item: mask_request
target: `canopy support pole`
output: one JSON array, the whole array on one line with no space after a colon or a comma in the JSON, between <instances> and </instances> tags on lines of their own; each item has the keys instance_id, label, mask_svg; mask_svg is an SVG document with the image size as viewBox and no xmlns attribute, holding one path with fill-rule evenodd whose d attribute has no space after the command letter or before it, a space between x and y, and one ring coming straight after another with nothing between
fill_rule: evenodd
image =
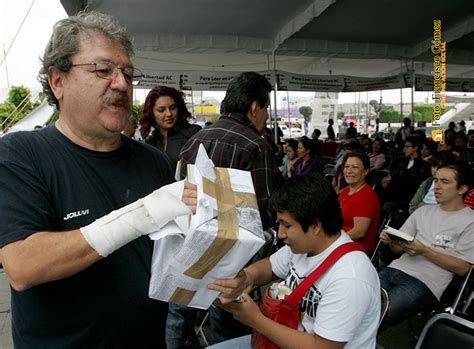
<instances>
[{"instance_id":1,"label":"canopy support pole","mask_svg":"<svg viewBox=\"0 0 474 349\"><path fill-rule=\"evenodd\" d=\"M411 63L411 70L412 78L411 97L411 112L412 124L414 125L415 118L414 117L414 100L415 82L415 75L414 62L412 58Z\"/></svg>"},{"instance_id":2,"label":"canopy support pole","mask_svg":"<svg viewBox=\"0 0 474 349\"><path fill-rule=\"evenodd\" d=\"M277 117L278 119L277 112L277 97L278 85L276 77L277 77L276 63L276 59L275 50L273 50L272 53L273 64L274 78L275 83L274 88L274 108L275 114L274 112L273 126L274 140L275 144L278 144L278 122Z\"/></svg>"},{"instance_id":3,"label":"canopy support pole","mask_svg":"<svg viewBox=\"0 0 474 349\"><path fill-rule=\"evenodd\" d=\"M403 117L403 87L401 87L400 90L400 119L399 117L400 123L402 123ZM400 73L403 73L403 65L401 60L400 63Z\"/></svg>"}]
</instances>

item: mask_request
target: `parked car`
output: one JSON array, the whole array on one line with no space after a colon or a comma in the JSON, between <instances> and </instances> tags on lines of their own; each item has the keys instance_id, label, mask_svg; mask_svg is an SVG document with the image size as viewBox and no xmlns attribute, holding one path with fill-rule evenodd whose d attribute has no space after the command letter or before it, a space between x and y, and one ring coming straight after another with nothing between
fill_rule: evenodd
<instances>
[{"instance_id":1,"label":"parked car","mask_svg":"<svg viewBox=\"0 0 474 349\"><path fill-rule=\"evenodd\" d=\"M293 127L295 128L291 128L290 131L291 138L295 138L302 137L303 135L303 131L299 128Z\"/></svg>"},{"instance_id":2,"label":"parked car","mask_svg":"<svg viewBox=\"0 0 474 349\"><path fill-rule=\"evenodd\" d=\"M283 138L288 139L286 138L290 138L290 131L287 125L278 125L281 130L282 130L283 134Z\"/></svg>"}]
</instances>

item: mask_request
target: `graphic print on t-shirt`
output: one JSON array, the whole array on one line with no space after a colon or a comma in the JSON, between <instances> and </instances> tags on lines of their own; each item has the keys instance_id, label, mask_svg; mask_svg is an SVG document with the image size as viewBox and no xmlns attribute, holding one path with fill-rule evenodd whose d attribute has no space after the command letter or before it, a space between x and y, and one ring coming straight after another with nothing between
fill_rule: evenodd
<instances>
[{"instance_id":1,"label":"graphic print on t-shirt","mask_svg":"<svg viewBox=\"0 0 474 349\"><path fill-rule=\"evenodd\" d=\"M306 313L306 315L312 318L316 318L316 314L318 305L322 297L321 293L313 284L305 294L300 301L299 305L301 314ZM285 280L286 285L293 290L300 284L305 277L299 276L295 269L293 262L290 262L290 270L288 275Z\"/></svg>"}]
</instances>

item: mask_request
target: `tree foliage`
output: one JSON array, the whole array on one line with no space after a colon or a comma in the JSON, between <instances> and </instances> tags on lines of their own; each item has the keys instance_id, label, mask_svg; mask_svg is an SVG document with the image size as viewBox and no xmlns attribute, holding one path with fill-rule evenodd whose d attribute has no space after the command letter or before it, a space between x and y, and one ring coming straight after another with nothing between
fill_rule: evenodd
<instances>
[{"instance_id":1,"label":"tree foliage","mask_svg":"<svg viewBox=\"0 0 474 349\"><path fill-rule=\"evenodd\" d=\"M133 104L132 107L132 117L138 122L140 116L140 112L143 106L142 104Z\"/></svg>"},{"instance_id":2,"label":"tree foliage","mask_svg":"<svg viewBox=\"0 0 474 349\"><path fill-rule=\"evenodd\" d=\"M430 122L433 120L434 110L434 105L430 104L418 104L414 106L415 116L415 121L423 121ZM441 106L441 116L446 110L445 106ZM416 112L420 114L418 119L416 118L417 116Z\"/></svg>"},{"instance_id":3,"label":"tree foliage","mask_svg":"<svg viewBox=\"0 0 474 349\"><path fill-rule=\"evenodd\" d=\"M0 125L6 122L4 126L10 123L14 123L20 120L41 104L43 97L39 98L32 103L31 96L31 92L29 88L22 86L12 86L8 92L8 96L5 103L0 103ZM9 118L9 120L5 122L7 118Z\"/></svg>"},{"instance_id":4,"label":"tree foliage","mask_svg":"<svg viewBox=\"0 0 474 349\"><path fill-rule=\"evenodd\" d=\"M400 113L397 111L391 108L386 108L382 110L379 115L380 122L384 123L391 122L400 122Z\"/></svg>"},{"instance_id":5,"label":"tree foliage","mask_svg":"<svg viewBox=\"0 0 474 349\"><path fill-rule=\"evenodd\" d=\"M425 122L431 122L433 119L434 105L430 104L416 104L414 107L414 112L407 115L403 115L408 117L416 122L424 121ZM400 122L401 120L400 113L391 107L385 107L385 105L380 113L380 122L386 123L387 122ZM441 108L441 115L448 110L445 108Z\"/></svg>"},{"instance_id":6,"label":"tree foliage","mask_svg":"<svg viewBox=\"0 0 474 349\"><path fill-rule=\"evenodd\" d=\"M369 100L369 105L371 105L377 115L379 113L384 109L385 106L381 103L380 103L376 100L371 100L370 102Z\"/></svg>"},{"instance_id":7,"label":"tree foliage","mask_svg":"<svg viewBox=\"0 0 474 349\"><path fill-rule=\"evenodd\" d=\"M312 113L313 111L311 107L307 106L303 106L299 108L299 112L302 116L303 114L304 119L306 122L310 122L312 117Z\"/></svg>"},{"instance_id":8,"label":"tree foliage","mask_svg":"<svg viewBox=\"0 0 474 349\"><path fill-rule=\"evenodd\" d=\"M12 103L16 107L20 109L26 109L31 110L32 106L31 101L31 92L29 88L22 86L12 86L8 93L8 95L7 102Z\"/></svg>"},{"instance_id":9,"label":"tree foliage","mask_svg":"<svg viewBox=\"0 0 474 349\"><path fill-rule=\"evenodd\" d=\"M11 103L7 102L5 103L1 103L0 106L0 125L3 124L4 120L15 111L15 105Z\"/></svg>"}]
</instances>

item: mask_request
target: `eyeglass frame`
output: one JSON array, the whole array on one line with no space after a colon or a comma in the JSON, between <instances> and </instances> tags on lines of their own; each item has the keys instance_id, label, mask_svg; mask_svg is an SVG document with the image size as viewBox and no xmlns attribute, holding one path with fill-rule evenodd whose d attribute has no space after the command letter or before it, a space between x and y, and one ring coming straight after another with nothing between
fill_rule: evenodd
<instances>
[{"instance_id":1,"label":"eyeglass frame","mask_svg":"<svg viewBox=\"0 0 474 349\"><path fill-rule=\"evenodd\" d=\"M140 78L143 77L143 73L137 68L131 66L120 68L114 63L105 61L103 62L98 62L71 64L70 67L89 66L94 66L94 72L96 76L102 79L109 80L109 81L114 80L117 76L120 69L122 75L127 82L132 85L136 85L140 82ZM111 69L110 77L102 76L98 72L104 69L97 69L97 65L101 64L109 66ZM133 71L133 74L127 74L125 70L130 69ZM135 80L137 83L135 84Z\"/></svg>"}]
</instances>

